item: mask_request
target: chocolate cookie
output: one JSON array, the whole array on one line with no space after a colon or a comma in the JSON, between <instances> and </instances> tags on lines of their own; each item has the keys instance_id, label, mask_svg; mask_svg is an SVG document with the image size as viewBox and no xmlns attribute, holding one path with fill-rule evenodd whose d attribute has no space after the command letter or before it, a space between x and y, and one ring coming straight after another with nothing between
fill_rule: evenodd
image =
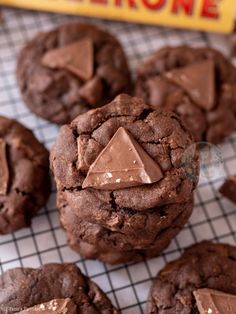
<instances>
[{"instance_id":1,"label":"chocolate cookie","mask_svg":"<svg viewBox=\"0 0 236 314\"><path fill-rule=\"evenodd\" d=\"M236 295L236 248L225 244L215 244L208 242L202 242L187 249L179 259L170 263L159 273L152 286L149 297L147 309L147 314L154 313L166 314L179 313L183 314L198 313L203 313L197 305L195 300L199 301L199 294L203 288L213 289L217 291ZM214 313L212 309L207 313ZM222 314L227 312L218 312Z\"/></svg>"},{"instance_id":2,"label":"chocolate cookie","mask_svg":"<svg viewBox=\"0 0 236 314\"><path fill-rule=\"evenodd\" d=\"M19 312L38 305L38 310L45 309L51 306L51 313L56 311L58 307L70 307L73 311L75 305L77 309L75 313L88 314L86 313L113 314L118 314L118 312L113 306L110 301L97 285L90 280L80 272L79 268L72 264L47 264L38 269L26 268L17 268L9 270L0 277L0 314ZM68 312L72 314L74 312Z\"/></svg>"},{"instance_id":3,"label":"chocolate cookie","mask_svg":"<svg viewBox=\"0 0 236 314\"><path fill-rule=\"evenodd\" d=\"M4 117L0 117L0 206L0 234L5 234L13 232L30 224L31 219L42 206L44 206L50 193L49 160L49 156L48 152L44 147L34 136L31 131L27 129L16 121Z\"/></svg>"},{"instance_id":4,"label":"chocolate cookie","mask_svg":"<svg viewBox=\"0 0 236 314\"><path fill-rule=\"evenodd\" d=\"M80 210L76 210L71 208L59 198L58 205L59 205L61 222L68 234L75 238L93 245L98 245L101 249L105 250L109 249L126 250L152 249L158 247L163 247L160 251L164 249L169 243L172 238L180 231L188 220L192 212L193 206L193 200L187 203L172 205L168 205L151 209L146 211L140 212L133 210L125 209L119 212L112 211L108 220L104 221L104 218L108 216L108 211L100 214L95 208L93 216L86 214L82 217Z\"/></svg>"},{"instance_id":5,"label":"chocolate cookie","mask_svg":"<svg viewBox=\"0 0 236 314\"><path fill-rule=\"evenodd\" d=\"M157 52L141 65L138 70L135 92L136 96L143 98L145 102L155 108L159 107L174 111L181 116L183 120L194 135L196 141L208 141L214 143L218 143L222 141L236 129L235 117L236 111L236 95L235 91L236 83L236 69L224 56L217 51L209 48L194 48L182 46L180 47L166 47Z\"/></svg>"},{"instance_id":6,"label":"chocolate cookie","mask_svg":"<svg viewBox=\"0 0 236 314\"><path fill-rule=\"evenodd\" d=\"M163 249L163 244L154 248L147 250L125 250L127 251L121 250L111 250L107 247L106 249L102 248L97 245L90 244L86 242L76 239L69 235L68 238L68 242L71 248L81 255L88 259L99 260L112 265L118 265L116 264L135 262L140 262L158 256ZM169 241L165 246L169 245ZM163 240L166 241L165 237Z\"/></svg>"},{"instance_id":7,"label":"chocolate cookie","mask_svg":"<svg viewBox=\"0 0 236 314\"><path fill-rule=\"evenodd\" d=\"M84 247L100 248L99 253L90 254L90 256L105 256L104 251L108 249L110 255L112 251L119 250L119 259L114 258L113 262L122 260L121 250L125 261L132 260L137 255L142 257L148 255L144 250L159 252L164 249L181 229L188 219L193 208L192 195L198 179L198 168L199 164L197 153L187 165L183 157L186 150L193 143L192 138L179 118L173 113L155 110L144 104L142 100L125 95L120 95L110 104L77 117L71 124L62 127L51 153L51 167L54 173L58 190L58 204L61 214L61 221L68 234L72 246L86 256L80 248L82 242ZM101 257L104 261L111 260L109 255L108 259ZM131 254L125 254L129 250Z\"/></svg>"},{"instance_id":8,"label":"chocolate cookie","mask_svg":"<svg viewBox=\"0 0 236 314\"><path fill-rule=\"evenodd\" d=\"M173 223L174 224L164 229L159 233L157 235L153 242L148 245L148 241L146 240L141 241L139 236L132 238L131 235L128 235L117 232L112 232L111 230L104 228L99 225L92 224L86 221L78 221L77 228L81 230L77 233L75 229L71 231L71 226L64 224L67 233L69 245L82 256L91 259L98 259L104 262L112 264L127 263L133 261L139 261L159 255L170 243L173 238L181 231L184 225L188 220L192 212L192 206L189 205L179 216ZM135 244L131 245L133 241ZM135 221L135 215L133 219Z\"/></svg>"},{"instance_id":9,"label":"chocolate cookie","mask_svg":"<svg viewBox=\"0 0 236 314\"><path fill-rule=\"evenodd\" d=\"M17 78L23 99L31 111L45 119L58 124L68 123L78 115L92 108L98 107L104 104L118 94L122 92L129 92L131 85L130 75L125 55L121 46L117 39L112 35L92 25L77 23L69 23L49 32L39 34L23 48L18 59L17 74Z\"/></svg>"},{"instance_id":10,"label":"chocolate cookie","mask_svg":"<svg viewBox=\"0 0 236 314\"><path fill-rule=\"evenodd\" d=\"M58 189L71 207L87 210L92 206L97 209L102 208L110 211L125 208L141 211L168 204L181 203L190 199L197 182L199 166L198 157L191 161L192 172L183 162L183 155L187 148L194 143L192 138L182 122L174 113L161 111L152 109L140 99L131 97L127 95L120 95L108 105L79 116L68 125L62 127L51 152L51 167L55 177ZM103 189L82 186L89 172L90 167L120 127L123 127L132 134L141 147L147 152L162 172L162 177L158 178L157 182L146 184L137 184L131 188ZM124 151L123 158L127 157ZM108 174L109 169L105 169Z\"/></svg>"}]
</instances>

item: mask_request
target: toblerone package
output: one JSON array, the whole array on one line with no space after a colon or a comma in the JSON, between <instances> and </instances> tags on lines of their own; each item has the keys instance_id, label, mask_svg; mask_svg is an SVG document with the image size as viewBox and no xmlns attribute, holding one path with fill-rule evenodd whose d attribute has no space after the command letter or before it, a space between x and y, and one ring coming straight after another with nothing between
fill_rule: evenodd
<instances>
[{"instance_id":1,"label":"toblerone package","mask_svg":"<svg viewBox=\"0 0 236 314\"><path fill-rule=\"evenodd\" d=\"M81 15L95 17L106 18L112 20L118 20L148 24L157 24L167 26L177 27L227 33L233 30L236 7L236 0L0 0L0 5L11 6L30 9Z\"/></svg>"}]
</instances>

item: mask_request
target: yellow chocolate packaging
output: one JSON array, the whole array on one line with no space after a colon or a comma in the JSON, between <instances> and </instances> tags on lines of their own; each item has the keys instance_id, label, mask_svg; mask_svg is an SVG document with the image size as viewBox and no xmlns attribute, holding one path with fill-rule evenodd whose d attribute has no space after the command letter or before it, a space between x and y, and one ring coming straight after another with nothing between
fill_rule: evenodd
<instances>
[{"instance_id":1,"label":"yellow chocolate packaging","mask_svg":"<svg viewBox=\"0 0 236 314\"><path fill-rule=\"evenodd\" d=\"M55 12L104 18L112 20L117 20L141 23L185 28L227 33L232 31L234 23L236 4L236 0L0 0L0 5L11 6L22 8Z\"/></svg>"}]
</instances>

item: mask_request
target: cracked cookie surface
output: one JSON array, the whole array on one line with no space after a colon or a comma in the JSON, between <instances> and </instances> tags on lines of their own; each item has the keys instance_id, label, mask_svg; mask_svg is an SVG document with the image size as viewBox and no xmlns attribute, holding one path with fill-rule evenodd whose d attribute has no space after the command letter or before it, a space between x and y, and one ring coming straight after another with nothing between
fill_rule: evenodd
<instances>
[{"instance_id":1,"label":"cracked cookie surface","mask_svg":"<svg viewBox=\"0 0 236 314\"><path fill-rule=\"evenodd\" d=\"M136 250L150 250L159 248L160 251L164 250L174 236L179 233L183 226L188 220L192 212L193 206L193 202L191 199L188 203L169 205L163 206L159 208L155 208L145 211L137 211L124 209L118 213L114 211L101 212L88 206L87 212L83 210L70 208L66 202L59 197L58 203L60 212L60 220L68 235L70 235L75 239L79 239L92 245L97 245L103 250L107 250L108 246L110 250L123 250L127 251Z\"/></svg>"},{"instance_id":2,"label":"cracked cookie surface","mask_svg":"<svg viewBox=\"0 0 236 314\"><path fill-rule=\"evenodd\" d=\"M43 118L55 123L60 124L68 123L78 115L85 112L90 109L101 106L109 101L122 92L129 92L131 84L130 75L125 55L121 46L117 39L112 35L92 25L77 23L71 23L60 26L56 29L46 33L42 33L38 35L24 47L20 54L18 59L17 74L18 84L24 100L30 110ZM84 80L77 76L77 65L70 67L73 71L63 68L58 68L54 65L56 57L51 57L50 64L53 68L45 66L42 61L46 53L67 47L71 48L71 44L78 43L84 40L89 40L92 46L92 51L93 57L88 66L92 67L91 75ZM84 61L79 65L83 67L83 71L88 70L86 66L86 59L89 54L85 52L81 57ZM81 43L81 47L77 48L79 54L86 48L85 43ZM68 62L68 53L66 50L64 59L59 61ZM76 52L71 51L75 56L70 57L73 61L76 58Z\"/></svg>"},{"instance_id":3,"label":"cracked cookie surface","mask_svg":"<svg viewBox=\"0 0 236 314\"><path fill-rule=\"evenodd\" d=\"M141 64L137 71L137 78L135 90L135 96L144 98L144 101L155 108L159 107L174 111L180 116L192 133L196 141L202 140L217 143L221 142L235 130L236 104L236 95L235 91L236 83L236 68L219 52L210 48L193 48L184 46L178 47L166 47L160 50ZM215 101L212 108L206 108L197 105L184 89L171 81L168 77L168 73L194 65L200 64L205 61L213 62L215 77L213 82L214 86ZM191 75L197 76L197 65ZM202 77L202 81L204 85L204 77L208 75L205 69L205 73ZM204 96L200 95L201 101L205 101ZM207 81L204 86L207 86ZM194 86L191 90L194 91Z\"/></svg>"},{"instance_id":4,"label":"cracked cookie surface","mask_svg":"<svg viewBox=\"0 0 236 314\"><path fill-rule=\"evenodd\" d=\"M171 222L170 217L166 216L166 223L159 220L155 229L152 224L142 228L141 221L139 225L139 218L134 214L131 218L135 226L129 225L126 231L122 230L118 231L114 231L97 224L93 224L85 220L79 220L77 216L72 214L72 209L65 207L60 209L62 224L66 231L69 241L69 245L80 254L90 259L99 259L107 263L113 264L133 262L137 262L156 256L166 248L170 242L180 231L188 220L192 212L193 207L192 202L188 204L182 204L182 212ZM149 221L154 217L150 215L147 219ZM169 222L169 226L165 224ZM137 230L133 229L137 226Z\"/></svg>"},{"instance_id":5,"label":"cracked cookie surface","mask_svg":"<svg viewBox=\"0 0 236 314\"><path fill-rule=\"evenodd\" d=\"M151 314L168 314L177 313L185 314L200 313L197 309L195 300L192 292L201 288L208 288L232 294L236 294L236 248L232 246L224 244L216 244L205 241L188 248L180 258L166 265L159 273L154 281L150 291L147 309L146 313Z\"/></svg>"},{"instance_id":6,"label":"cracked cookie surface","mask_svg":"<svg viewBox=\"0 0 236 314\"><path fill-rule=\"evenodd\" d=\"M52 170L55 176L58 189L71 207L84 209L92 207L107 210L113 210L119 212L122 208L126 208L141 211L168 204L182 203L190 199L197 182L199 166L197 155L193 159L187 168L183 163L182 157L187 148L194 143L192 138L181 121L174 113L155 110L144 104L142 100L125 95L120 95L108 105L79 116L68 125L62 127L52 150L50 158ZM82 185L90 166L120 126L125 127L145 150L159 165L164 174L161 180L152 184L111 191L96 190L92 188L82 189ZM188 175L190 171L192 175Z\"/></svg>"},{"instance_id":7,"label":"cracked cookie surface","mask_svg":"<svg viewBox=\"0 0 236 314\"><path fill-rule=\"evenodd\" d=\"M17 268L6 271L0 278L0 314L8 313L11 314L21 310L27 308L56 299L72 298L77 307L77 313L85 314L89 313L93 314L97 313L106 314L118 314L118 312L113 306L110 301L100 288L87 277L82 274L78 267L72 264L47 264L38 269L26 268Z\"/></svg>"},{"instance_id":8,"label":"cracked cookie surface","mask_svg":"<svg viewBox=\"0 0 236 314\"><path fill-rule=\"evenodd\" d=\"M0 234L4 234L13 232L30 224L31 219L42 206L44 206L48 198L50 191L49 162L48 160L49 156L48 152L44 146L35 138L32 132L16 121L0 116L0 174L1 178L0 189Z\"/></svg>"}]
</instances>

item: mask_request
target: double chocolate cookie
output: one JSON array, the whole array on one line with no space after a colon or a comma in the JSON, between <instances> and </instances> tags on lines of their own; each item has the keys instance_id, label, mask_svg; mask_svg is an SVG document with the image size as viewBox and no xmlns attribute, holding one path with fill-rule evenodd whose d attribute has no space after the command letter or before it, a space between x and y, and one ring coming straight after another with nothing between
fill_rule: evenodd
<instances>
[{"instance_id":1,"label":"double chocolate cookie","mask_svg":"<svg viewBox=\"0 0 236 314\"><path fill-rule=\"evenodd\" d=\"M235 313L236 301L236 247L231 246L224 244L215 244L208 242L202 242L187 249L179 259L166 265L157 276L152 286L149 297L147 309L147 314L170 314L174 313L189 314L195 313L206 314L228 313L231 314Z\"/></svg>"},{"instance_id":2,"label":"double chocolate cookie","mask_svg":"<svg viewBox=\"0 0 236 314\"><path fill-rule=\"evenodd\" d=\"M78 115L90 109L103 105L121 92L129 92L131 85L130 74L125 55L121 46L117 39L112 35L92 25L76 23L69 23L49 32L39 34L23 48L19 56L17 70L17 75L18 83L23 99L31 111L45 119L58 124L68 123Z\"/></svg>"},{"instance_id":3,"label":"double chocolate cookie","mask_svg":"<svg viewBox=\"0 0 236 314\"><path fill-rule=\"evenodd\" d=\"M103 217L99 220L99 212L94 212L93 219L87 218L79 218L76 210L71 208L60 200L58 201L61 217L61 222L67 232L69 245L80 254L91 259L100 259L111 264L124 263L131 261L138 261L158 255L162 251L169 245L171 239L175 237L183 227L188 220L192 212L193 206L193 202L186 203L179 205L169 205L143 212L139 212L134 210L126 209L118 213L114 211L110 214L110 218L104 223ZM97 220L97 223L91 223L91 220Z\"/></svg>"},{"instance_id":4,"label":"double chocolate cookie","mask_svg":"<svg viewBox=\"0 0 236 314\"><path fill-rule=\"evenodd\" d=\"M59 198L58 202L60 207L61 217L61 221L67 232L75 238L79 238L91 244L96 244L104 249L111 248L131 250L138 249L148 249L165 246L169 242L170 237L166 234L175 234L182 226L191 214L193 205L192 199L187 203L181 203L182 208L177 204L173 204L161 206L157 210L153 209L148 209L143 211L133 210L124 207L122 212L118 212L112 211L109 217L104 215L102 211L94 209L94 206L89 208L85 213L83 208L79 213L71 207L66 204L64 199ZM93 216L92 212L96 213ZM173 228L169 229L170 225Z\"/></svg>"},{"instance_id":5,"label":"double chocolate cookie","mask_svg":"<svg viewBox=\"0 0 236 314\"><path fill-rule=\"evenodd\" d=\"M107 297L99 287L82 274L78 267L72 264L47 264L38 269L26 268L17 268L9 270L0 277L0 314L25 313L50 313L61 314L63 313L74 314L78 313L83 314L94 313L103 314L118 314L118 312Z\"/></svg>"},{"instance_id":6,"label":"double chocolate cookie","mask_svg":"<svg viewBox=\"0 0 236 314\"><path fill-rule=\"evenodd\" d=\"M143 98L145 102L155 108L159 107L174 111L181 117L193 134L196 141L208 141L214 143L218 143L222 141L236 129L236 121L235 117L236 111L236 69L222 54L210 48L193 48L183 46L179 47L166 47L157 52L140 66L137 73L137 79L135 91L136 96Z\"/></svg>"},{"instance_id":7,"label":"double chocolate cookie","mask_svg":"<svg viewBox=\"0 0 236 314\"><path fill-rule=\"evenodd\" d=\"M4 117L0 117L0 234L5 234L13 232L30 224L31 219L42 206L44 206L50 193L49 160L49 156L48 152L44 147L34 136L32 132L14 120L8 119Z\"/></svg>"},{"instance_id":8,"label":"double chocolate cookie","mask_svg":"<svg viewBox=\"0 0 236 314\"><path fill-rule=\"evenodd\" d=\"M197 154L193 156L189 164L185 163L184 153L193 142L192 138L178 116L173 113L153 109L145 104L142 100L125 95L120 95L114 101L107 105L79 116L70 124L62 127L51 153L51 167L55 176L58 192L58 205L60 209L61 221L67 232L71 246L82 254L90 258L97 258L110 263L126 262L156 255L160 253L166 247L187 221L193 209L192 194L198 179L198 168L199 164Z\"/></svg>"}]
</instances>

